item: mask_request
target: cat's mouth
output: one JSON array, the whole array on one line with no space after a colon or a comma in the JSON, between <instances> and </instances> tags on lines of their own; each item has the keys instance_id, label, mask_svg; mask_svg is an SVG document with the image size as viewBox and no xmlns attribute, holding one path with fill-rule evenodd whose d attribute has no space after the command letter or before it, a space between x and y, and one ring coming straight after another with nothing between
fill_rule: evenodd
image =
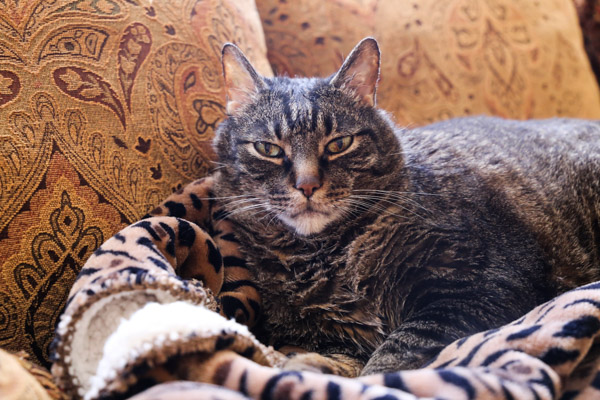
<instances>
[{"instance_id":1,"label":"cat's mouth","mask_svg":"<svg viewBox=\"0 0 600 400\"><path fill-rule=\"evenodd\" d=\"M298 210L297 209L286 215L280 215L280 219L289 226L294 229L298 234L305 235L309 235L317 233L323 230L334 218L331 212L324 211L318 208L312 203L308 202L302 209Z\"/></svg>"},{"instance_id":2,"label":"cat's mouth","mask_svg":"<svg viewBox=\"0 0 600 400\"><path fill-rule=\"evenodd\" d=\"M325 216L329 215L329 213L315 209L311 204L312 203L308 203L304 209L293 213L290 216L290 218L308 217L313 216L319 216L317 215Z\"/></svg>"}]
</instances>

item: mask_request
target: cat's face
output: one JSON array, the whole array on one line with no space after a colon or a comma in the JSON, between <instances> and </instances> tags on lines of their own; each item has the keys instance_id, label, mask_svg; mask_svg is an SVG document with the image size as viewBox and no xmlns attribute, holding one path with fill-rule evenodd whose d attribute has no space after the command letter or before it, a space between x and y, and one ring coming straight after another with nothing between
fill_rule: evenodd
<instances>
[{"instance_id":1,"label":"cat's face","mask_svg":"<svg viewBox=\"0 0 600 400\"><path fill-rule=\"evenodd\" d=\"M387 187L390 174L400 163L399 146L389 123L383 114L374 108L375 85L378 77L379 53L375 42L371 39L358 45L339 72L331 79L265 78L259 77L236 47L225 47L223 60L228 93L228 112L231 116L220 125L215 142L221 165L220 179L227 187L228 198L224 199L233 214L280 221L301 235L315 234L348 218L354 218L374 205L365 199L367 191Z\"/></svg>"}]
</instances>

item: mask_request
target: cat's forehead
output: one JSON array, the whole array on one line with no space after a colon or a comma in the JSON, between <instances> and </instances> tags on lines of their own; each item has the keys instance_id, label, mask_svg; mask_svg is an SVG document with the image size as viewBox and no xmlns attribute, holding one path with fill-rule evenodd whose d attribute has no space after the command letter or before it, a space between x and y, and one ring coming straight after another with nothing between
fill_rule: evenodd
<instances>
[{"instance_id":1,"label":"cat's forehead","mask_svg":"<svg viewBox=\"0 0 600 400\"><path fill-rule=\"evenodd\" d=\"M336 126L345 113L336 108L330 94L337 90L330 86L327 79L317 78L298 78L278 77L267 80L268 86L267 101L259 101L259 106L256 110L257 116L261 118L259 122L269 128L270 133L274 134L280 139L288 139L300 136L314 136L320 137L324 135L329 135Z\"/></svg>"},{"instance_id":2,"label":"cat's forehead","mask_svg":"<svg viewBox=\"0 0 600 400\"><path fill-rule=\"evenodd\" d=\"M299 78L277 77L269 81L268 89L271 97L274 103L279 105L286 111L302 114L302 111L308 111L312 109L319 98L322 91L326 88L327 84L323 79L315 78ZM289 108L289 110L284 109Z\"/></svg>"},{"instance_id":3,"label":"cat's forehead","mask_svg":"<svg viewBox=\"0 0 600 400\"><path fill-rule=\"evenodd\" d=\"M297 95L309 92L316 88L322 87L327 84L327 79L313 77L309 78L301 77L293 77L280 76L266 79L269 89L274 92L285 93Z\"/></svg>"}]
</instances>

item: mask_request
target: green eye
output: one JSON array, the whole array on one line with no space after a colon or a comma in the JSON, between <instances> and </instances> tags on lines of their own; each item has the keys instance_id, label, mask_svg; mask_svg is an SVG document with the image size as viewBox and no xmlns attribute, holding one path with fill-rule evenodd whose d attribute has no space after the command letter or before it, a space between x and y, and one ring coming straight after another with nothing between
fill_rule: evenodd
<instances>
[{"instance_id":1,"label":"green eye","mask_svg":"<svg viewBox=\"0 0 600 400\"><path fill-rule=\"evenodd\" d=\"M272 158L277 158L282 157L284 153L282 148L274 144L267 142L255 142L254 147L258 153L264 156Z\"/></svg>"},{"instance_id":2,"label":"green eye","mask_svg":"<svg viewBox=\"0 0 600 400\"><path fill-rule=\"evenodd\" d=\"M333 140L326 145L326 151L330 154L337 154L342 152L348 149L353 142L353 136L345 136Z\"/></svg>"}]
</instances>

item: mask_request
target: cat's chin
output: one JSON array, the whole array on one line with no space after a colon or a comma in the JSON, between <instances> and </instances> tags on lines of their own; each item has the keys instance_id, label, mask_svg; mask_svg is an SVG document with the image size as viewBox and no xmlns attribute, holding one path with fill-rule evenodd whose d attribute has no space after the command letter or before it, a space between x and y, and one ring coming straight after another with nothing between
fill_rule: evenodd
<instances>
[{"instance_id":1,"label":"cat's chin","mask_svg":"<svg viewBox=\"0 0 600 400\"><path fill-rule=\"evenodd\" d=\"M305 236L316 234L324 230L327 225L334 219L330 215L319 212L311 211L307 211L292 217L290 217L283 215L278 216L285 224L294 229L296 233Z\"/></svg>"}]
</instances>

